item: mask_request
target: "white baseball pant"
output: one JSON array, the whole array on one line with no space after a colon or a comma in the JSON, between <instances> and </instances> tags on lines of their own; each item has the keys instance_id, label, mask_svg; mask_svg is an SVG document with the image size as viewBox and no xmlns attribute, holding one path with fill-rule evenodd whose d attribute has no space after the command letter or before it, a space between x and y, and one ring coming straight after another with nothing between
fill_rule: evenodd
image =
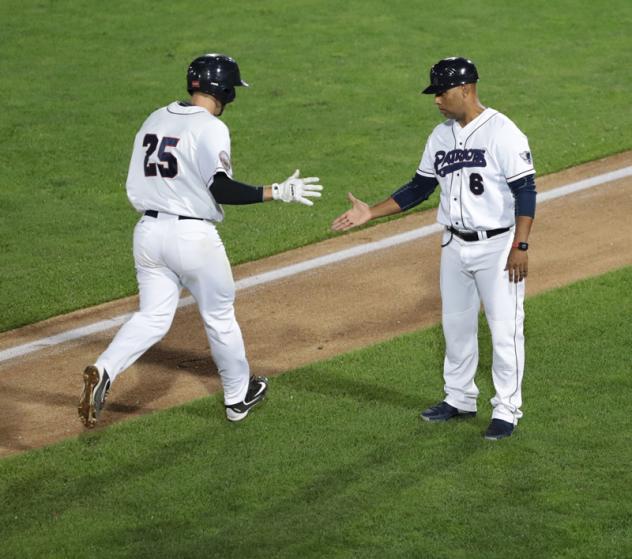
<instances>
[{"instance_id":1,"label":"white baseball pant","mask_svg":"<svg viewBox=\"0 0 632 559\"><path fill-rule=\"evenodd\" d=\"M463 240L456 236L442 249L440 279L442 302L442 323L446 346L446 353L444 363L445 401L463 411L476 411L476 404L479 391L474 380L478 363L478 315L482 301L492 338L493 348L492 377L496 395L490 400L493 407L492 418L497 418L516 424L522 415L520 408L522 404L521 387L524 368L524 308L525 281L509 283L508 272L504 270L513 239L513 229L506 233L488 239L470 242ZM450 239L450 232L445 232L443 239L444 244Z\"/></svg>"},{"instance_id":2,"label":"white baseball pant","mask_svg":"<svg viewBox=\"0 0 632 559\"><path fill-rule=\"evenodd\" d=\"M187 288L197 302L213 357L223 384L225 404L230 405L243 401L247 392L250 373L241 331L235 317L234 308L235 287L230 266L223 244L215 227L211 222L191 219L179 220L177 216L160 212L156 218L143 216L134 229L134 257L139 288L140 308L118 332L107 349L96 361L96 366L106 369L112 381L166 334L173 320L182 287Z\"/></svg>"}]
</instances>

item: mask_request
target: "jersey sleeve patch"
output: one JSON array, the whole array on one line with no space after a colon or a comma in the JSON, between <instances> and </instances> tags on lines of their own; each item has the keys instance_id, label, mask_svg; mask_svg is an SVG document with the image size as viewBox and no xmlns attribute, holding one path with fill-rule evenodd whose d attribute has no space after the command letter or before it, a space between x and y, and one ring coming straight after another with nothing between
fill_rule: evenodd
<instances>
[{"instance_id":1,"label":"jersey sleeve patch","mask_svg":"<svg viewBox=\"0 0 632 559\"><path fill-rule=\"evenodd\" d=\"M226 151L220 151L219 156L219 161L221 166L230 174L232 173L232 167L230 157Z\"/></svg>"},{"instance_id":2,"label":"jersey sleeve patch","mask_svg":"<svg viewBox=\"0 0 632 559\"><path fill-rule=\"evenodd\" d=\"M499 126L495 136L492 150L497 161L500 169L508 182L514 180L518 179L534 172L534 165L533 156L526 135L510 120L506 116L498 122Z\"/></svg>"}]
</instances>

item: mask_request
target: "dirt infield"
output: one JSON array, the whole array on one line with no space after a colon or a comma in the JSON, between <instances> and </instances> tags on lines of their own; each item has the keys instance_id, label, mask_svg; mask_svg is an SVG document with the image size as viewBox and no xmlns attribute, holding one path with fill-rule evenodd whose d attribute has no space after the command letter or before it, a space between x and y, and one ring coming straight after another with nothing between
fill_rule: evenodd
<instances>
[{"instance_id":1,"label":"dirt infield","mask_svg":"<svg viewBox=\"0 0 632 559\"><path fill-rule=\"evenodd\" d=\"M236 307L253 373L271 375L436 323L441 319L438 285L439 233L428 237L371 253L260 286L239 291ZM538 208L531 240L528 296L632 263L632 251L628 243L632 237L632 178L628 177L543 203ZM77 418L76 407L82 385L81 372L104 350L115 332L116 328L0 363L0 458L80 434L84 429ZM169 334L115 382L98 428L137 415L180 404L207 395L220 387L196 306L179 309ZM234 275L237 280L356 245L360 245L434 223L435 210L339 237L234 268ZM0 334L0 351L135 310L138 298L131 297ZM632 165L632 151L538 179L538 192ZM329 196L345 194L329 192Z\"/></svg>"}]
</instances>

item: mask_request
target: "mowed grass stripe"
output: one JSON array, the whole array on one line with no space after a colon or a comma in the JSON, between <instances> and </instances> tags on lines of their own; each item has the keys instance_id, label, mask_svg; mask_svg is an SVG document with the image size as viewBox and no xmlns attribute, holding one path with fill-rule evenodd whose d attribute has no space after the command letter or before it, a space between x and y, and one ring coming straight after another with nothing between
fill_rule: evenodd
<instances>
[{"instance_id":1,"label":"mowed grass stripe","mask_svg":"<svg viewBox=\"0 0 632 559\"><path fill-rule=\"evenodd\" d=\"M527 369L524 386L525 415L514 438L495 444L480 437L489 420L491 350L488 329L481 317L480 407L477 419L438 426L419 421L418 412L441 397L443 344L440 328L433 328L272 378L269 400L241 425L225 422L220 396L212 396L181 407L126 422L63 443L0 461L0 527L3 554L8 557L86 557L106 550L110 557L475 557L629 557L632 553L628 532L632 503L627 397L632 387L630 345L632 341L632 267L626 268L527 300Z\"/></svg>"},{"instance_id":2,"label":"mowed grass stripe","mask_svg":"<svg viewBox=\"0 0 632 559\"><path fill-rule=\"evenodd\" d=\"M307 175L318 175L327 190L313 209L279 204L228 209L221 233L233 263L249 261L329 237L329 222L347 206L346 191L372 202L383 198L414 175L428 133L441 120L429 97L420 95L431 65L442 56L469 55L480 68L482 101L508 115L528 134L539 175L631 148L632 112L619 110L628 105L632 74L621 70L620 58L603 54L631 51L632 4L626 0L613 0L605 10L599 3L562 1L519 3L479 0L466 3L448 0L440 5L412 2L304 0L290 4L280 0L219 3L206 12L197 2L158 3L84 0L52 2L5 0L0 8L3 48L0 89L5 105L0 125L0 285L0 331L131 294L137 290L131 254L131 231L137 217L127 202L124 187L133 136L148 112L184 95L186 64L201 52L219 50L236 56L252 88L238 93L237 102L224 113L232 134L235 177L249 183L281 181L298 166Z\"/></svg>"}]
</instances>

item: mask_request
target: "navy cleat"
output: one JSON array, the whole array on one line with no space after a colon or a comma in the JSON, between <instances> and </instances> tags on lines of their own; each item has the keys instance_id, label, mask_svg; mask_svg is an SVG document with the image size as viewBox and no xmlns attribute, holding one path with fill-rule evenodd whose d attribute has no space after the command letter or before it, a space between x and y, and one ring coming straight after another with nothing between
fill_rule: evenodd
<instances>
[{"instance_id":1,"label":"navy cleat","mask_svg":"<svg viewBox=\"0 0 632 559\"><path fill-rule=\"evenodd\" d=\"M513 423L508 422L497 418L493 418L486 431L483 437L487 440L499 440L511 436L515 428Z\"/></svg>"},{"instance_id":2,"label":"navy cleat","mask_svg":"<svg viewBox=\"0 0 632 559\"><path fill-rule=\"evenodd\" d=\"M420 416L423 420L431 422L442 422L447 421L453 418L467 418L476 416L476 412L466 411L460 410L452 406L443 400L442 402L423 411Z\"/></svg>"},{"instance_id":3,"label":"navy cleat","mask_svg":"<svg viewBox=\"0 0 632 559\"><path fill-rule=\"evenodd\" d=\"M106 371L101 372L95 365L87 366L83 374L84 386L78 408L78 413L80 419L86 427L91 428L95 426L101 411L103 409L111 383L110 379Z\"/></svg>"},{"instance_id":4,"label":"navy cleat","mask_svg":"<svg viewBox=\"0 0 632 559\"><path fill-rule=\"evenodd\" d=\"M252 408L264 400L268 386L268 381L267 377L251 376L248 389L246 396L243 401L235 404L225 406L226 412L226 416L229 421L236 422L243 420L248 414L251 408Z\"/></svg>"}]
</instances>

